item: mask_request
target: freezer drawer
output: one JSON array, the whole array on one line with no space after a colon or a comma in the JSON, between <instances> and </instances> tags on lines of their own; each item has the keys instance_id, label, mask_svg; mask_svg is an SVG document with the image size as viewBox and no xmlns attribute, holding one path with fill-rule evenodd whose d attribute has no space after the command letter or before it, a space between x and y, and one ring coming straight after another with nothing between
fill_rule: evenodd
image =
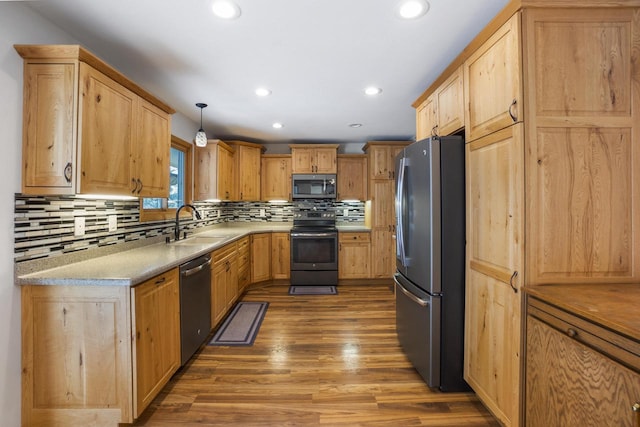
<instances>
[{"instance_id":1,"label":"freezer drawer","mask_svg":"<svg viewBox=\"0 0 640 427\"><path fill-rule=\"evenodd\" d=\"M407 281L397 273L394 278L396 289L396 328L399 341L405 353L415 368L430 387L440 387L440 321L441 299L430 295Z\"/></svg>"}]
</instances>

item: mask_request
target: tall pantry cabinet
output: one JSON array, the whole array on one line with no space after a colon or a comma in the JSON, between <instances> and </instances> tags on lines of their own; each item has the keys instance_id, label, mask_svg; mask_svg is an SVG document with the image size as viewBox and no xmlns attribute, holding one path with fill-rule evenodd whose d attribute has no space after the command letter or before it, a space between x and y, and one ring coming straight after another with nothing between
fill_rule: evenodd
<instances>
[{"instance_id":1,"label":"tall pantry cabinet","mask_svg":"<svg viewBox=\"0 0 640 427\"><path fill-rule=\"evenodd\" d=\"M395 158L410 141L370 141L362 148L368 156L369 174L369 191L370 203L368 216L371 229L371 278L390 278L395 271L395 186L394 182L395 174Z\"/></svg>"},{"instance_id":2,"label":"tall pantry cabinet","mask_svg":"<svg viewBox=\"0 0 640 427\"><path fill-rule=\"evenodd\" d=\"M467 234L465 332L465 378L489 410L506 426L530 425L524 416L525 380L523 286L563 283L630 283L640 281L640 189L638 176L640 156L640 0L561 2L545 0L523 0L510 2L431 86L436 88L462 66L464 75L466 156ZM433 94L431 87L413 106L422 106Z\"/></svg>"}]
</instances>

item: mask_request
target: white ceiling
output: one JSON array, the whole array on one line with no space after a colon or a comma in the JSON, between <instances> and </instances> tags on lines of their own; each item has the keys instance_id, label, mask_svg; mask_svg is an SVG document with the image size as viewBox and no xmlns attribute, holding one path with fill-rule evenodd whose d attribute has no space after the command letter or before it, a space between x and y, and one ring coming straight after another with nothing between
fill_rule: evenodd
<instances>
[{"instance_id":1,"label":"white ceiling","mask_svg":"<svg viewBox=\"0 0 640 427\"><path fill-rule=\"evenodd\" d=\"M400 0L235 0L242 12L240 18L227 22L211 14L211 0L44 0L28 2L31 7L67 31L91 51L198 124L201 116L195 102L210 104L203 112L205 130L209 138L229 138L269 142L361 142L378 139L409 139L415 135L415 111L410 105L509 0L430 0L430 12L415 20L402 20L395 14ZM384 93L374 98L364 95L363 89L370 85L382 88ZM253 92L260 85L272 90L270 97L258 98ZM284 123L284 128L277 130L270 126L275 121ZM360 128L350 128L349 123L362 123Z\"/></svg>"}]
</instances>

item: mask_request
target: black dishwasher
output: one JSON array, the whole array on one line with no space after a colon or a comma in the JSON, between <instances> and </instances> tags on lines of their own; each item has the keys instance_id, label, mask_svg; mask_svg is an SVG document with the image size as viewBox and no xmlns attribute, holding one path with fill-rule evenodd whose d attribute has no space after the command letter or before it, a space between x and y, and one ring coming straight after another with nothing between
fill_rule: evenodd
<instances>
[{"instance_id":1,"label":"black dishwasher","mask_svg":"<svg viewBox=\"0 0 640 427\"><path fill-rule=\"evenodd\" d=\"M180 266L180 310L181 352L181 366L187 362L208 336L211 328L211 271L210 266L212 258L208 255L203 255Z\"/></svg>"}]
</instances>

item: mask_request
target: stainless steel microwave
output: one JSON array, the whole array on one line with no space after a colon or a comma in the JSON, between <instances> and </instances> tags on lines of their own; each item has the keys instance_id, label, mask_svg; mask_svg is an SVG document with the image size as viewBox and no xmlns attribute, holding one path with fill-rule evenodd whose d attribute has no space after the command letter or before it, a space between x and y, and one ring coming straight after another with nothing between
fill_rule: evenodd
<instances>
[{"instance_id":1,"label":"stainless steel microwave","mask_svg":"<svg viewBox=\"0 0 640 427\"><path fill-rule=\"evenodd\" d=\"M337 179L336 174L292 174L292 199L335 199L337 191Z\"/></svg>"}]
</instances>

